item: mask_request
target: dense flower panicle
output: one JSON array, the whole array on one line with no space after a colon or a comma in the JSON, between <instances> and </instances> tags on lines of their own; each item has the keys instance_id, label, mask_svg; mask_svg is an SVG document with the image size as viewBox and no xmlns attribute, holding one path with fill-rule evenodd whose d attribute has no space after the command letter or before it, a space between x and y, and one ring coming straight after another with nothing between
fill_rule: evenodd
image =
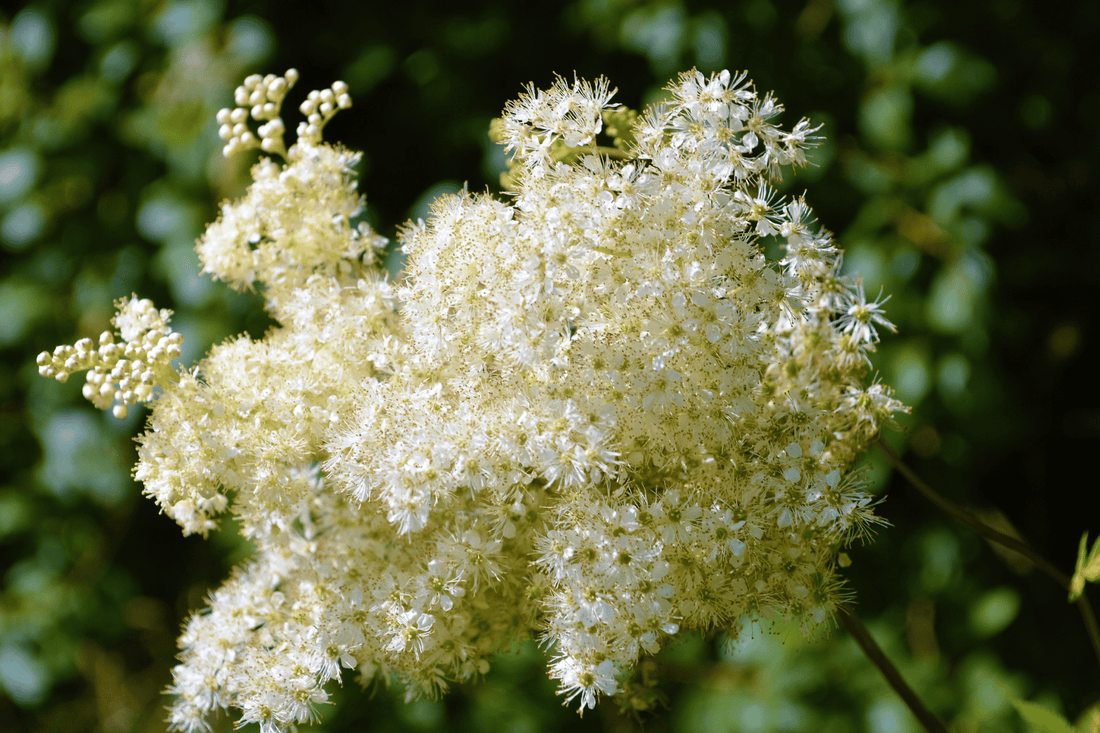
<instances>
[{"instance_id":1,"label":"dense flower panicle","mask_svg":"<svg viewBox=\"0 0 1100 733\"><path fill-rule=\"evenodd\" d=\"M396 289L382 275L376 255L385 240L353 220L363 204L353 186L355 155L320 142L320 126L349 103L343 84L308 96L297 143L286 150L278 109L297 74L250 78L237 94L237 110L220 113L228 153L257 146L287 160L261 160L245 198L228 204L197 245L204 270L238 288L259 287L279 325L259 341L244 336L216 347L194 370L164 375L173 342L165 324L127 301L117 320L129 359L158 365L148 383L162 386L162 395L120 383L129 372L84 342L39 357L47 377L90 367L121 401L156 397L134 475L186 532L208 532L227 508L236 514L257 552L188 624L174 683L173 727L201 731L214 709L233 707L268 731L315 719L328 683L354 668L363 680L392 673L405 682L410 695L432 694L485 673L492 655L535 633L553 649L549 672L583 711L603 695L623 692L633 665L684 629L733 629L742 614L778 613L812 626L828 617L842 595L835 570L839 549L878 521L852 463L901 406L882 383L863 384L880 327L891 329L878 300L868 303L861 284L839 276L841 254L802 198L784 199L773 186L783 168L802 165L817 131L804 119L788 132L773 124L782 108L771 95L759 96L744 75L686 73L670 86L670 100L638 114L615 107L608 82L558 81L547 91L530 90L508 106L493 133L513 154L510 201L464 192L435 201L428 219L401 230L409 271ZM763 236L783 247L779 262L764 257ZM109 389L94 387L93 402L106 408ZM264 121L258 138L244 123Z\"/></svg>"},{"instance_id":2,"label":"dense flower panicle","mask_svg":"<svg viewBox=\"0 0 1100 733\"><path fill-rule=\"evenodd\" d=\"M606 79L600 78L594 84L578 79L571 85L559 77L550 90L544 92L529 85L526 93L519 99L509 104L502 122L502 129L507 142L505 148L528 166L535 175L543 175L552 161L552 146L558 141L571 148L590 145L602 127L602 115L615 91L610 90Z\"/></svg>"},{"instance_id":3,"label":"dense flower panicle","mask_svg":"<svg viewBox=\"0 0 1100 733\"><path fill-rule=\"evenodd\" d=\"M260 284L277 317L282 316L280 303L315 274L350 276L358 265L371 267L386 241L363 223L353 226L351 221L362 208L362 199L355 190L353 169L361 156L327 146L314 146L300 143L292 149L297 154L283 167L265 158L252 171L254 181L241 201L224 204L218 221L211 225L196 246L204 271L240 290Z\"/></svg>"}]
</instances>

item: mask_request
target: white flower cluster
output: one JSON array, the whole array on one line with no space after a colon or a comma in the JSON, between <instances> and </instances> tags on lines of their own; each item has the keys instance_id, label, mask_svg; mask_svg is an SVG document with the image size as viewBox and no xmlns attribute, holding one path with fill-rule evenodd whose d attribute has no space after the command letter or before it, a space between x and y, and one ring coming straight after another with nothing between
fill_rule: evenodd
<instances>
[{"instance_id":1,"label":"white flower cluster","mask_svg":"<svg viewBox=\"0 0 1100 733\"><path fill-rule=\"evenodd\" d=\"M492 655L535 633L553 650L549 673L584 710L603 694L632 694L631 668L683 629L732 629L743 614L779 613L812 626L829 616L842 592L835 571L839 549L877 520L850 467L900 405L882 384L863 385L878 326L889 327L879 307L839 274L840 253L802 199L782 200L771 186L783 167L803 165L815 131L805 120L786 132L771 122L782 108L739 76L689 73L670 86L671 99L638 115L614 108L607 83L559 82L511 103L493 130L514 156L511 203L465 192L437 200L428 221L410 225L400 234L410 269L395 291L373 256L384 242L368 228L349 225L361 204L351 181L355 156L303 135L282 164L263 160L244 199L227 205L197 246L206 272L237 287L260 286L279 325L259 341L242 337L217 347L192 371L181 374L154 404L136 472L147 492L188 532L206 533L230 504L256 553L186 626L170 722L178 730L203 730L214 709L234 707L269 732L314 719L328 682L355 668L363 679L396 674L413 696L485 674ZM254 103L268 121L275 79L246 87L238 103ZM302 105L322 120L344 104L341 84ZM779 262L766 260L760 238L772 237L783 253Z\"/></svg>"},{"instance_id":2,"label":"white flower cluster","mask_svg":"<svg viewBox=\"0 0 1100 733\"><path fill-rule=\"evenodd\" d=\"M373 273L376 256L387 242L364 224L350 224L363 205L354 181L354 169L361 155L320 143L321 127L341 109L351 106L344 82L335 82L329 90L311 92L301 108L310 121L300 124L298 142L287 151L283 142L283 125L277 116L287 90L298 77L293 68L282 77L253 75L236 92L238 108L220 110L218 120L226 120L219 134L230 141L225 148L226 156L253 146L287 155L285 165L265 158L252 169L254 183L241 201L223 204L220 220L210 225L196 247L205 272L239 290L261 285L269 306L279 318L293 316L294 311L283 314L281 305L294 299L306 281L320 275L348 277L365 266ZM254 119L267 120L260 128L261 142L246 127L249 103Z\"/></svg>"}]
</instances>

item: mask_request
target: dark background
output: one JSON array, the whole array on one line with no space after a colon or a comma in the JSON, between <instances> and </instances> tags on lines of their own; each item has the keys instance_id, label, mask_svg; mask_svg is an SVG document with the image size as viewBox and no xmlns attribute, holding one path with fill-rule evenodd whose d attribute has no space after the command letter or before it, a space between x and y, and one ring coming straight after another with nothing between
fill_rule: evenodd
<instances>
[{"instance_id":1,"label":"dark background","mask_svg":"<svg viewBox=\"0 0 1100 733\"><path fill-rule=\"evenodd\" d=\"M883 340L874 367L913 409L889 440L937 490L1023 538L1070 574L1082 532L1097 531L1091 463L1100 437L1094 315L1100 268L1095 223L1100 93L1094 69L1100 5L993 2L850 0L695 2L593 0L565 3L405 3L52 0L0 12L0 613L0 731L163 731L163 696L181 622L249 551L230 528L209 541L183 537L128 476L143 410L120 423L79 398L80 377L63 386L37 377L34 355L107 328L113 300L136 292L174 310L190 364L223 337L268 326L258 300L198 277L192 245L225 197L240 195L255 157L221 159L214 116L246 74L299 69L302 79L284 115L291 130L304 92L343 78L356 102L326 129L326 138L365 152L359 175L371 222L387 236L444 190L495 188L505 161L486 136L489 122L528 82L547 87L554 75L607 76L632 108L656 99L667 80L683 69L747 69L761 91L774 89L787 108L784 125L808 115L828 137L808 169L786 183L787 193L806 193L820 221L837 234L851 272L862 272L869 293L892 293L887 309L900 332ZM851 551L850 579L863 618L927 704L957 731L1025 730L1009 700L1032 699L1074 719L1099 698L1100 675L1079 618L1059 587L950 522L871 454L867 471L892 526ZM808 641L784 629L766 636L757 625L719 639L688 638L656 659L669 707L643 721L653 731L909 731L917 725L843 631ZM553 695L541 652L529 644L499 661L485 682L434 701L404 705L399 688L361 694L350 680L317 730L632 730L638 723L606 703L580 720Z\"/></svg>"}]
</instances>

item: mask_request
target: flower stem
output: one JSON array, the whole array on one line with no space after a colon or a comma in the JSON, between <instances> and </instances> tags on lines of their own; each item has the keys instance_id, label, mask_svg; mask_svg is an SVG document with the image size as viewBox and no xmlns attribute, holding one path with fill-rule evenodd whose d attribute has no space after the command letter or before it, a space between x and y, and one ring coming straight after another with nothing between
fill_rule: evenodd
<instances>
[{"instance_id":1,"label":"flower stem","mask_svg":"<svg viewBox=\"0 0 1100 733\"><path fill-rule=\"evenodd\" d=\"M948 733L944 724L929 711L915 693L907 684L897 669L873 639L862 622L847 605L840 605L838 609L838 614L843 624L868 658L880 671L887 682L905 703L928 733Z\"/></svg>"},{"instance_id":2,"label":"flower stem","mask_svg":"<svg viewBox=\"0 0 1100 733\"><path fill-rule=\"evenodd\" d=\"M983 522L971 512L939 494L917 476L887 444L879 437L875 442L879 449L895 469L905 477L914 488L947 514L971 528L987 540L997 543L1022 555L1069 592L1071 578L1024 543L998 531ZM1083 619L1094 653L1100 662L1100 628L1090 603L1083 593L1076 602Z\"/></svg>"}]
</instances>

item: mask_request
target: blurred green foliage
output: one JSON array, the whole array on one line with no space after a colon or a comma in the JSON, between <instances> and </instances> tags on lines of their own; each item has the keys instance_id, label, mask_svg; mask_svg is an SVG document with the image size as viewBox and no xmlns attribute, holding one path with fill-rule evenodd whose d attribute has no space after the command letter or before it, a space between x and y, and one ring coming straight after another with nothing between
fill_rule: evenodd
<instances>
[{"instance_id":1,"label":"blurred green foliage","mask_svg":"<svg viewBox=\"0 0 1100 733\"><path fill-rule=\"evenodd\" d=\"M826 143L814 153L814 167L786 182L786 193L808 193L820 221L839 235L849 272L861 272L869 293L885 290L899 334L883 342L874 365L914 411L888 440L943 494L972 507L1003 531L1017 533L1070 574L1081 534L1096 529L1095 517L1082 509L1097 483L1076 466L1100 439L1100 405L1095 384L1095 293L1100 280L1100 252L1089 232L1100 167L1100 87L1090 66L1100 22L1100 5L1083 1L1053 10L1021 1L871 0L580 0L548 6L481 0L460 4L293 2L287 0L38 0L0 19L0 569L0 731L163 731L162 699L181 621L249 550L229 529L209 542L183 537L129 478L140 411L122 422L98 413L79 397L79 379L60 387L36 376L36 353L104 330L115 299L136 292L176 311L188 364L226 335L267 328L258 300L200 278L192 244L222 199L243 191L250 161L222 159L213 116L245 74L299 68L306 89L345 79L357 105L330 125L329 138L366 151L359 171L370 222L388 235L443 191L494 188L506 161L487 136L489 122L528 80L545 86L555 73L610 77L630 107L658 98L667 79L681 69L747 68L761 89L776 89L792 121L803 115L825 124ZM997 552L919 499L873 454L866 469L893 526L852 552L848 575L869 629L930 708L958 731L1029 730L1012 700L1027 699L1075 720L1100 696L1100 674L1066 594L1014 555ZM778 625L773 635L748 622L717 639L686 638L652 662L668 707L644 723L654 731L912 731L918 725L843 631L808 640ZM347 689L317 730L462 731L634 730L638 722L606 703L583 719L559 705L537 648L525 646L499 661L484 683L432 701L403 704L399 691ZM1020 709L1033 724L1043 716L1025 704Z\"/></svg>"}]
</instances>

